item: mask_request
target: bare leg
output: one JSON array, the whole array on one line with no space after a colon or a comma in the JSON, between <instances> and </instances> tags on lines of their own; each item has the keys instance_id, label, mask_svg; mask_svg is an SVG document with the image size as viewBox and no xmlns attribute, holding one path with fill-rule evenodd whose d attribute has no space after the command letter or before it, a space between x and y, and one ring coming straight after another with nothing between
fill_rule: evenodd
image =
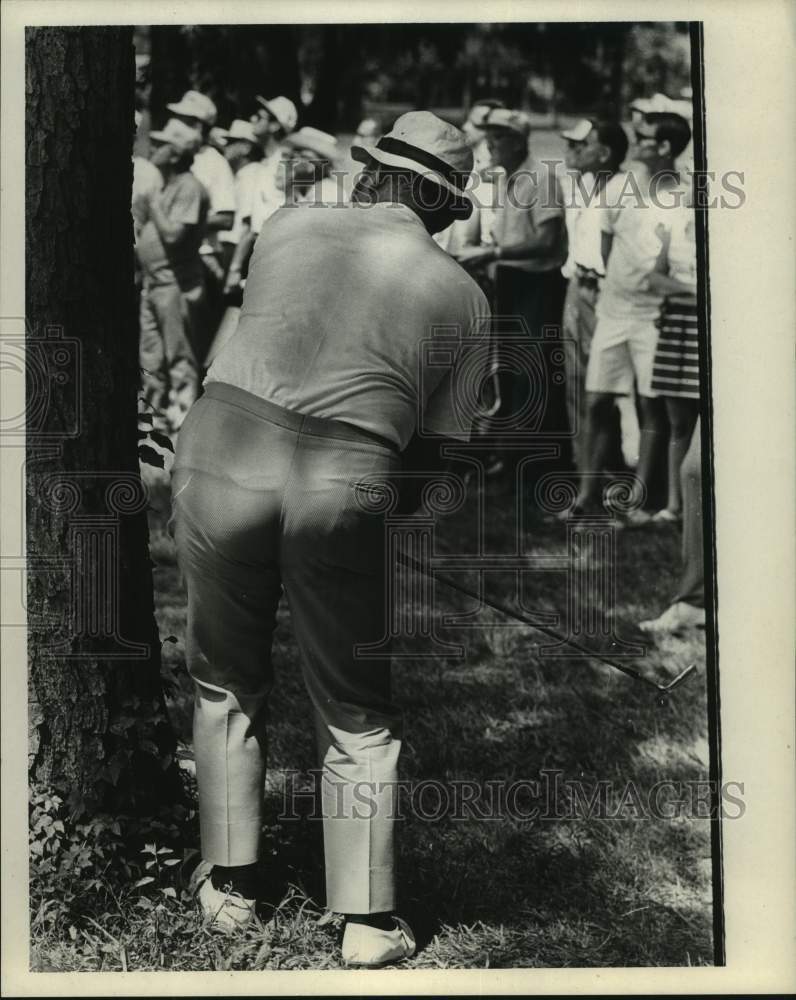
<instances>
[{"instance_id":1,"label":"bare leg","mask_svg":"<svg viewBox=\"0 0 796 1000\"><path fill-rule=\"evenodd\" d=\"M665 404L670 426L670 437L668 449L668 498L667 507L670 512L680 515L682 509L682 497L680 475L682 465L689 448L698 413L698 401L693 399L666 397Z\"/></svg>"},{"instance_id":2,"label":"bare leg","mask_svg":"<svg viewBox=\"0 0 796 1000\"><path fill-rule=\"evenodd\" d=\"M658 456L661 437L665 431L665 408L662 398L639 396L640 431L639 460L637 470L637 476L640 481L638 489L643 489L645 497L647 496Z\"/></svg>"}]
</instances>

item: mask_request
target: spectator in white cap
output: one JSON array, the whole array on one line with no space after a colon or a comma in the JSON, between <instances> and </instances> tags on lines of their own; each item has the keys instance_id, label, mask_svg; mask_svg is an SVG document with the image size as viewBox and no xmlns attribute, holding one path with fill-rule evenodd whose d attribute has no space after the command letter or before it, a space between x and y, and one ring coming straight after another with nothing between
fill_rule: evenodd
<instances>
[{"instance_id":1,"label":"spectator in white cap","mask_svg":"<svg viewBox=\"0 0 796 1000\"><path fill-rule=\"evenodd\" d=\"M204 331L199 352L199 361L203 366L206 353L221 317L223 307L222 294L225 277L224 255L220 234L233 228L236 203L234 178L230 167L222 153L209 142L209 134L216 121L216 106L210 98L198 91L190 90L185 93L179 102L167 106L174 116L198 130L202 138L202 144L194 159L192 172L207 190L210 198L210 207L205 238L201 251L206 273L208 300L208 328Z\"/></svg>"},{"instance_id":2,"label":"spectator in white cap","mask_svg":"<svg viewBox=\"0 0 796 1000\"><path fill-rule=\"evenodd\" d=\"M342 184L342 174L332 173L339 159L339 149L336 137L319 129L305 126L287 136L284 141L284 152L277 185L285 190L285 204L295 204L309 202L332 205L345 203L346 199Z\"/></svg>"},{"instance_id":3,"label":"spectator in white cap","mask_svg":"<svg viewBox=\"0 0 796 1000\"><path fill-rule=\"evenodd\" d=\"M560 327L566 283L561 273L567 254L567 236L564 215L564 199L555 174L549 165L533 156L529 149L530 121L522 111L492 107L481 120L492 164L504 170L499 183L492 229L492 244L467 246L456 255L467 269L487 267L495 282L495 310L498 315L521 317L530 336L541 340L543 327ZM520 440L525 428L520 413L529 411L528 402L539 389L531 384L532 375L527 371L517 371L514 364L505 366L501 376L501 418L509 428L491 470L496 473L514 465L522 455L518 447L508 448L509 443ZM563 389L552 384L548 387L543 429L553 433L566 433L566 412Z\"/></svg>"},{"instance_id":4,"label":"spectator in white cap","mask_svg":"<svg viewBox=\"0 0 796 1000\"><path fill-rule=\"evenodd\" d=\"M215 105L211 99L197 91L190 90L185 93L179 102L167 105L167 109L178 119L195 128L200 132L202 143L194 159L192 172L205 187L210 197L210 214L207 225L210 234L229 229L232 225L235 208L234 179L231 170L222 153L209 143L209 134L216 121L217 114Z\"/></svg>"},{"instance_id":5,"label":"spectator in white cap","mask_svg":"<svg viewBox=\"0 0 796 1000\"><path fill-rule=\"evenodd\" d=\"M295 104L288 97L280 96L270 99L257 96L257 101L260 106L258 114L254 123L255 131L263 146L264 154L260 172L260 185L253 204L251 214L251 230L256 238L267 218L284 203L284 193L277 184L278 175L282 158L282 150L284 139L296 129L298 115Z\"/></svg>"},{"instance_id":6,"label":"spectator in white cap","mask_svg":"<svg viewBox=\"0 0 796 1000\"><path fill-rule=\"evenodd\" d=\"M282 143L285 137L295 129L298 117L295 104L286 96L279 96L269 99L257 96L258 109L250 118L255 136L262 150L262 159L251 172L251 178L247 177L243 194L245 199L240 207L241 227L240 237L231 261L224 291L229 295L239 294L242 280L245 274L255 241L264 221L284 203L284 192L277 186L277 176L282 156Z\"/></svg>"},{"instance_id":7,"label":"spectator in white cap","mask_svg":"<svg viewBox=\"0 0 796 1000\"><path fill-rule=\"evenodd\" d=\"M262 158L262 150L251 123L242 119L235 119L228 129L218 130L224 142L224 155L233 172L235 180L235 214L232 228L219 234L219 239L222 245L222 260L227 281L235 250L244 232L244 216L252 200L259 172L259 164Z\"/></svg>"},{"instance_id":8,"label":"spectator in white cap","mask_svg":"<svg viewBox=\"0 0 796 1000\"><path fill-rule=\"evenodd\" d=\"M630 105L631 115L631 122L634 127L642 124L646 116L663 113L676 115L685 120L690 126L693 120L693 105L690 88L685 88L684 94L689 96L687 100L684 95L681 99L673 99L662 93L656 93L648 98L638 98ZM683 171L693 169L693 149L691 139L675 160L679 170Z\"/></svg>"},{"instance_id":9,"label":"spectator in white cap","mask_svg":"<svg viewBox=\"0 0 796 1000\"><path fill-rule=\"evenodd\" d=\"M179 430L186 413L197 396L199 367L197 344L204 326L205 294L202 265L199 250L209 209L209 197L204 187L190 172L191 163L201 141L197 131L178 119L170 119L163 130L150 132L151 161L163 177L163 190L151 193L140 207L143 219L136 249L143 276L140 310L140 363L143 370L144 397L154 412L155 425L162 430L173 433Z\"/></svg>"},{"instance_id":10,"label":"spectator in white cap","mask_svg":"<svg viewBox=\"0 0 796 1000\"><path fill-rule=\"evenodd\" d=\"M427 447L425 470L440 462L440 446L450 439L468 441L472 416L457 390L465 338L477 338L489 317L488 304L475 283L430 237L456 216L472 211L464 189L473 158L463 133L428 112L411 112L370 150L355 145L353 155L366 165L350 204L338 210L280 209L267 221L255 248L237 332L219 352L179 441L172 479L175 541L188 596L187 666L196 684L194 737L203 859L213 867L198 896L209 918L230 928L247 921L261 892L256 865L261 837L273 627L282 589L287 593L313 710L320 762L327 908L346 917L341 956L346 963L374 967L411 957L416 949L412 931L399 917L394 860L395 815L402 713L390 694L384 504L367 504L365 495L396 499L391 487L413 436ZM452 331L447 364L439 365L424 347L435 327ZM372 808L360 809L354 794L365 782L372 793ZM481 372L465 368L478 386ZM403 496L410 511L417 498Z\"/></svg>"},{"instance_id":11,"label":"spectator in white cap","mask_svg":"<svg viewBox=\"0 0 796 1000\"><path fill-rule=\"evenodd\" d=\"M502 102L494 99L483 99L474 104L462 127L462 131L467 137L473 151L474 167L470 191L476 210L469 220L457 220L444 232L435 237L440 245L456 258L464 246L489 246L493 244L492 229L494 221L495 182L495 170L491 165L491 158L487 146L483 124L486 117L494 107L503 107ZM491 298L491 284L484 268L472 270L474 277Z\"/></svg>"}]
</instances>

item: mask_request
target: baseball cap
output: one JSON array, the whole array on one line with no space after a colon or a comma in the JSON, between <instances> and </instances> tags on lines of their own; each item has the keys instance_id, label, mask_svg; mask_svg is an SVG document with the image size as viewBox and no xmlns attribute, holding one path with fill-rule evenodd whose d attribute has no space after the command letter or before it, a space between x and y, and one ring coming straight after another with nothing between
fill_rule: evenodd
<instances>
[{"instance_id":1,"label":"baseball cap","mask_svg":"<svg viewBox=\"0 0 796 1000\"><path fill-rule=\"evenodd\" d=\"M466 136L462 131L427 111L407 112L397 119L390 133L382 137L375 145L367 149L357 144L351 146L351 157L357 161L367 163L371 158L386 166L408 169L423 176L456 195L461 202L456 207L457 214L467 217L472 213L472 203L465 193L465 186L473 168L473 154Z\"/></svg>"},{"instance_id":2,"label":"baseball cap","mask_svg":"<svg viewBox=\"0 0 796 1000\"><path fill-rule=\"evenodd\" d=\"M285 132L289 133L293 131L297 123L298 117L296 106L289 98L282 96L278 96L271 99L266 99L258 95L255 100L273 116Z\"/></svg>"},{"instance_id":3,"label":"baseball cap","mask_svg":"<svg viewBox=\"0 0 796 1000\"><path fill-rule=\"evenodd\" d=\"M180 153L196 152L201 146L201 137L196 130L178 119L174 118L168 120L163 130L153 131L149 134L150 139L171 145Z\"/></svg>"},{"instance_id":4,"label":"baseball cap","mask_svg":"<svg viewBox=\"0 0 796 1000\"><path fill-rule=\"evenodd\" d=\"M216 120L217 111L215 105L211 99L197 91L189 90L183 96L179 102L167 105L167 109L176 114L183 115L195 118L208 125L213 125Z\"/></svg>"},{"instance_id":5,"label":"baseball cap","mask_svg":"<svg viewBox=\"0 0 796 1000\"><path fill-rule=\"evenodd\" d=\"M256 145L257 139L252 124L241 119L235 119L231 124L229 129L222 129L218 130L221 134L226 142L241 140Z\"/></svg>"},{"instance_id":6,"label":"baseball cap","mask_svg":"<svg viewBox=\"0 0 796 1000\"><path fill-rule=\"evenodd\" d=\"M593 122L587 119L581 119L570 128L561 132L561 136L569 141L581 142L585 140L593 128Z\"/></svg>"},{"instance_id":7,"label":"baseball cap","mask_svg":"<svg viewBox=\"0 0 796 1000\"><path fill-rule=\"evenodd\" d=\"M479 127L483 129L506 129L527 137L530 132L530 121L524 112L505 108L491 108L483 118Z\"/></svg>"}]
</instances>

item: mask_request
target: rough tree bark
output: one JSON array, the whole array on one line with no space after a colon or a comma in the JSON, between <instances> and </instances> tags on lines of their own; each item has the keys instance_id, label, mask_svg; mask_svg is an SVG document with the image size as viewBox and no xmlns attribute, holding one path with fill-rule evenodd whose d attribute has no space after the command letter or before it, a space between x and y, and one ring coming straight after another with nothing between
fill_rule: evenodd
<instances>
[{"instance_id":1,"label":"rough tree bark","mask_svg":"<svg viewBox=\"0 0 796 1000\"><path fill-rule=\"evenodd\" d=\"M29 761L31 778L66 794L75 810L94 807L141 811L176 794L178 780L160 681L160 646L155 623L144 494L137 459L138 336L133 272L133 241L130 205L134 88L132 28L29 28L26 37L26 127L27 509L30 732Z\"/></svg>"}]
</instances>

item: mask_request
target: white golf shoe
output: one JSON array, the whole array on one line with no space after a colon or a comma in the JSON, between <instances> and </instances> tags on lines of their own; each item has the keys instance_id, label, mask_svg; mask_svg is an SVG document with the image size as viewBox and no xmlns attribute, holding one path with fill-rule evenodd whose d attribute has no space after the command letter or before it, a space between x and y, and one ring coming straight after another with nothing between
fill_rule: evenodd
<instances>
[{"instance_id":1,"label":"white golf shoe","mask_svg":"<svg viewBox=\"0 0 796 1000\"><path fill-rule=\"evenodd\" d=\"M641 622L638 627L647 634L666 635L675 635L691 629L705 629L705 609L696 607L685 602L680 601L671 605L656 619Z\"/></svg>"},{"instance_id":2,"label":"white golf shoe","mask_svg":"<svg viewBox=\"0 0 796 1000\"><path fill-rule=\"evenodd\" d=\"M245 898L236 892L227 892L216 889L208 876L201 885L197 897L205 917L212 926L228 931L234 931L245 926L254 915L255 900Z\"/></svg>"},{"instance_id":3,"label":"white golf shoe","mask_svg":"<svg viewBox=\"0 0 796 1000\"><path fill-rule=\"evenodd\" d=\"M393 917L396 925L393 930L384 930L363 924L347 922L342 943L342 957L346 964L369 968L376 968L411 957L415 954L416 944L413 932L406 922L397 917Z\"/></svg>"}]
</instances>

